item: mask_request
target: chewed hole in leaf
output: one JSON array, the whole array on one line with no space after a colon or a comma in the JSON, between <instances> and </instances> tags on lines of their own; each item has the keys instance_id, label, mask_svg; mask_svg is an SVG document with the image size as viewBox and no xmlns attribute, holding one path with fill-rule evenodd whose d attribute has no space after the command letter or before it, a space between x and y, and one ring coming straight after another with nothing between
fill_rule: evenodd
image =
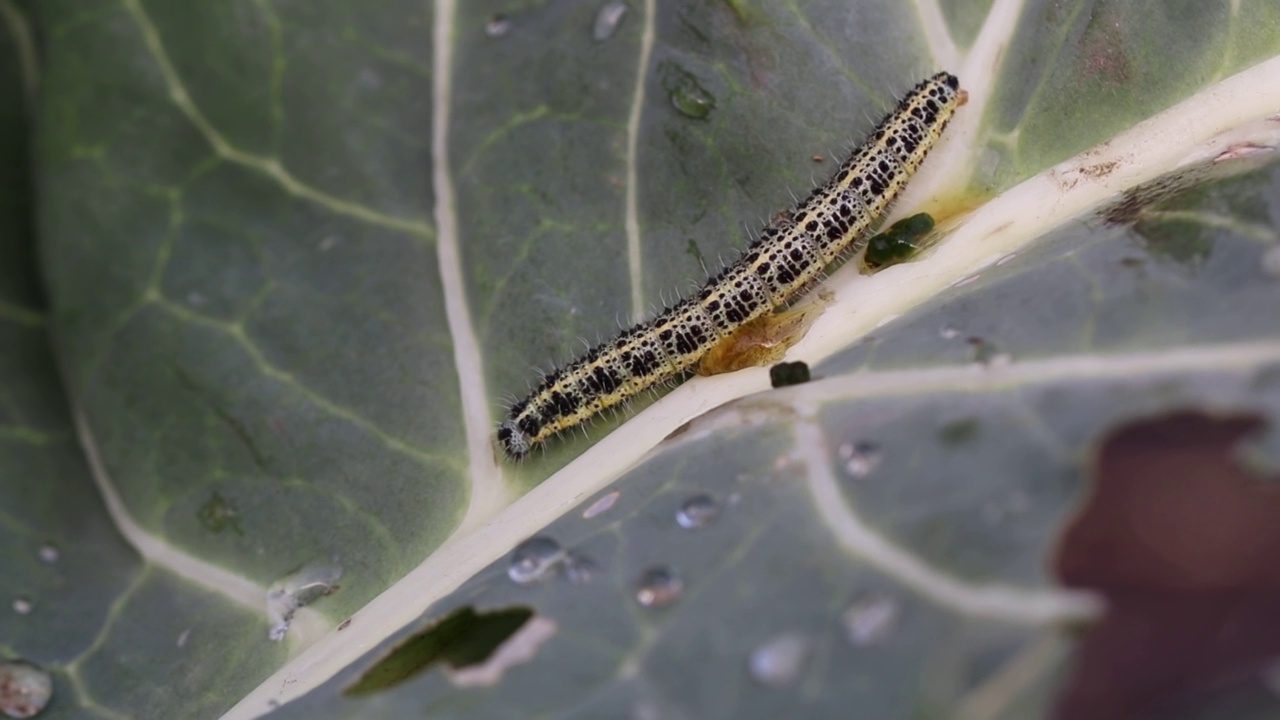
<instances>
[{"instance_id":1,"label":"chewed hole in leaf","mask_svg":"<svg viewBox=\"0 0 1280 720\"><path fill-rule=\"evenodd\" d=\"M532 660L540 647L555 633L556 624L548 619L535 617L533 609L523 606L480 612L467 605L433 622L427 629L408 638L364 673L359 680L344 691L344 695L351 697L367 696L389 689L438 666L444 666L453 684L470 687L496 684L508 668Z\"/></svg>"}]
</instances>

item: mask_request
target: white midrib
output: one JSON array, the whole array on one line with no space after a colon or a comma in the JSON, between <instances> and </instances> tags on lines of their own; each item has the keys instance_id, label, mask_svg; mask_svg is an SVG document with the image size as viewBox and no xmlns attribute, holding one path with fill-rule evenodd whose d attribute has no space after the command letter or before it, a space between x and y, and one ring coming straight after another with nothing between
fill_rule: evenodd
<instances>
[{"instance_id":1,"label":"white midrib","mask_svg":"<svg viewBox=\"0 0 1280 720\"><path fill-rule=\"evenodd\" d=\"M645 83L647 79L652 48L656 30L656 13L655 0L644 0L644 14L636 76L627 127L625 230L627 241L627 256L631 289L631 319L633 323L642 322L647 314L644 299L643 276L643 260L639 219L639 194L638 153L642 114L645 98Z\"/></svg>"},{"instance_id":2,"label":"white midrib","mask_svg":"<svg viewBox=\"0 0 1280 720\"><path fill-rule=\"evenodd\" d=\"M453 29L456 15L456 0L437 0L433 20L432 124L431 128L435 217L437 229L437 253L449 334L453 341L454 361L461 398L468 458L470 492L468 508L455 534L470 532L508 503L509 498L489 439L494 425L489 408L487 385L483 371L484 364L468 306L465 277L462 266L455 191L450 164L449 132L452 104Z\"/></svg>"},{"instance_id":3,"label":"white midrib","mask_svg":"<svg viewBox=\"0 0 1280 720\"><path fill-rule=\"evenodd\" d=\"M969 53L957 56L954 45L946 45L939 59L943 64L956 63L955 67L943 67L958 75L962 87L969 95L969 104L957 111L957 117L927 162L927 171L918 181L908 185L885 222L890 223L909 212L919 212L927 202L945 192L945 186L954 187L957 179L968 177L977 164L974 156L983 147L976 140L994 95L994 83L1001 75L1000 65L1025 7L1025 0L995 0L992 5ZM934 0L921 0L925 28L938 28L929 32L929 38L945 29L945 20Z\"/></svg>"}]
</instances>

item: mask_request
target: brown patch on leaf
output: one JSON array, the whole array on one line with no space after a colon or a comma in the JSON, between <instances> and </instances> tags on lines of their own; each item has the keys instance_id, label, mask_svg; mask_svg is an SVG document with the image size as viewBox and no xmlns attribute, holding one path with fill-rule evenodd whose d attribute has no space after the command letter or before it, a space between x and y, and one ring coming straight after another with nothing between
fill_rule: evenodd
<instances>
[{"instance_id":1,"label":"brown patch on leaf","mask_svg":"<svg viewBox=\"0 0 1280 720\"><path fill-rule=\"evenodd\" d=\"M1115 15L1104 10L1096 17L1092 18L1086 27L1080 42L1085 75L1115 84L1125 84L1131 78L1131 64L1126 47L1128 43L1122 24Z\"/></svg>"},{"instance_id":2,"label":"brown patch on leaf","mask_svg":"<svg viewBox=\"0 0 1280 720\"><path fill-rule=\"evenodd\" d=\"M1240 467L1234 454L1238 443L1264 427L1264 419L1253 415L1218 417L1192 411L1132 423L1114 430L1098 451L1092 495L1065 533L1056 562L1058 575L1066 586L1099 590L1107 597L1108 613L1080 643L1073 676L1061 692L1055 717L1059 720L1138 720L1187 703L1197 695L1229 682L1254 677L1280 654L1280 623L1275 622L1280 589L1280 485L1263 483Z\"/></svg>"}]
</instances>

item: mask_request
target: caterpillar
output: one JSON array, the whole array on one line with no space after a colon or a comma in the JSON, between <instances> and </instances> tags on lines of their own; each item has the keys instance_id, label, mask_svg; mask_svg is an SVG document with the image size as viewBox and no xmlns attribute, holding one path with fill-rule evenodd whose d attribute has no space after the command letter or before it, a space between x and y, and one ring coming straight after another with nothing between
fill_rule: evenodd
<instances>
[{"instance_id":1,"label":"caterpillar","mask_svg":"<svg viewBox=\"0 0 1280 720\"><path fill-rule=\"evenodd\" d=\"M831 179L814 189L795 209L777 215L740 257L703 286L700 291L668 307L652 321L641 323L598 345L564 367L545 375L530 395L511 406L506 419L497 427L496 438L508 458L517 461L550 437L659 384L683 378L713 346L745 324L785 304L820 277L823 270L850 250L884 213L934 145L957 108L968 98L955 76L943 71L917 84L839 168Z\"/></svg>"}]
</instances>

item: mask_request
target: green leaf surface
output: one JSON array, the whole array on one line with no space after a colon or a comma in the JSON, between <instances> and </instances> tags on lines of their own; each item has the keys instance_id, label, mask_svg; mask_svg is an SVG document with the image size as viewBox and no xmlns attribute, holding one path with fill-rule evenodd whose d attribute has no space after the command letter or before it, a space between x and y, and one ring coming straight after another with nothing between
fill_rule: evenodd
<instances>
[{"instance_id":1,"label":"green leaf surface","mask_svg":"<svg viewBox=\"0 0 1280 720\"><path fill-rule=\"evenodd\" d=\"M1188 411L1273 422L1280 416L1280 90L1280 12L1272 2L767 2L751 1L217 2L0 0L0 471L0 659L26 659L53 674L52 718L313 718L733 718L770 717L1042 718L1069 700L1106 588L1065 580L1057 565L1065 534L1101 479L1098 458L1120 425ZM822 284L834 299L787 357L810 365L811 383L770 391L766 367L693 381L560 438L518 466L495 455L491 428L543 369L563 362L702 282L833 168L910 84L938 68L957 73L970 99L887 221L927 211L938 226L908 261L865 276L850 262ZM1221 686L1207 670L1190 677L1180 717L1259 717L1280 703L1262 682ZM512 548L537 535L564 549L540 580L520 585L508 577ZM1272 427L1232 452L1260 477L1277 475L1279 436ZM394 669L373 669L405 643Z\"/></svg>"}]
</instances>

